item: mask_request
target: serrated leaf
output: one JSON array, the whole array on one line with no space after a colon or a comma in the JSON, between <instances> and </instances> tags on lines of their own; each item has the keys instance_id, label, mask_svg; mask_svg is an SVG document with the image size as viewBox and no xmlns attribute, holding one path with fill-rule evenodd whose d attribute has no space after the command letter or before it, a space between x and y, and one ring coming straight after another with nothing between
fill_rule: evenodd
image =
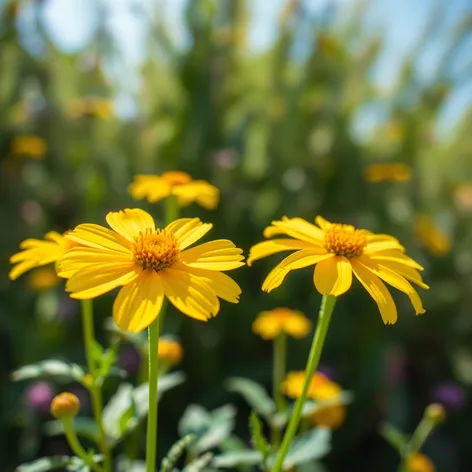
<instances>
[{"instance_id":1,"label":"serrated leaf","mask_svg":"<svg viewBox=\"0 0 472 472\"><path fill-rule=\"evenodd\" d=\"M20 368L12 373L12 379L15 381L29 380L41 378L53 378L58 381L64 380L67 381L74 380L82 382L85 372L79 365L56 360L47 360L38 363L24 366Z\"/></svg>"},{"instance_id":2,"label":"serrated leaf","mask_svg":"<svg viewBox=\"0 0 472 472\"><path fill-rule=\"evenodd\" d=\"M269 396L263 386L251 380L243 378L237 378L235 377L228 380L226 384L226 388L231 391L238 393L244 397L247 402L256 412L265 417L271 416L276 410L274 401Z\"/></svg>"},{"instance_id":3,"label":"serrated leaf","mask_svg":"<svg viewBox=\"0 0 472 472\"><path fill-rule=\"evenodd\" d=\"M211 461L213 457L213 453L207 453L202 456L197 458L185 466L182 470L182 472L201 472Z\"/></svg>"},{"instance_id":4,"label":"serrated leaf","mask_svg":"<svg viewBox=\"0 0 472 472\"><path fill-rule=\"evenodd\" d=\"M135 409L133 395L133 385L125 383L120 385L116 393L111 398L107 405L105 407L103 413L103 419L105 430L108 436L114 440L120 439L129 428L134 426L136 420L134 416Z\"/></svg>"},{"instance_id":5,"label":"serrated leaf","mask_svg":"<svg viewBox=\"0 0 472 472\"><path fill-rule=\"evenodd\" d=\"M251 450L246 450L244 451L235 451L222 454L218 455L213 458L212 465L218 468L230 468L237 467L243 465L254 465L262 463L262 456L259 451Z\"/></svg>"},{"instance_id":6,"label":"serrated leaf","mask_svg":"<svg viewBox=\"0 0 472 472\"><path fill-rule=\"evenodd\" d=\"M94 441L97 441L98 435L98 430L95 421L91 418L78 416L74 418L74 428L78 436ZM49 436L53 436L57 435L64 434L64 429L62 420L54 420L47 422L44 426L45 434Z\"/></svg>"},{"instance_id":7,"label":"serrated leaf","mask_svg":"<svg viewBox=\"0 0 472 472\"><path fill-rule=\"evenodd\" d=\"M284 470L289 470L295 465L324 457L330 450L331 431L326 428L316 428L295 437L285 459L283 464Z\"/></svg>"},{"instance_id":8,"label":"serrated leaf","mask_svg":"<svg viewBox=\"0 0 472 472\"><path fill-rule=\"evenodd\" d=\"M264 459L269 455L271 447L267 441L263 433L263 425L255 411L251 411L249 421L252 443L261 454Z\"/></svg>"},{"instance_id":9,"label":"serrated leaf","mask_svg":"<svg viewBox=\"0 0 472 472\"><path fill-rule=\"evenodd\" d=\"M407 446L408 440L408 436L404 434L391 424L387 423L382 423L379 428L379 432L393 448L397 450L401 455Z\"/></svg>"}]
</instances>

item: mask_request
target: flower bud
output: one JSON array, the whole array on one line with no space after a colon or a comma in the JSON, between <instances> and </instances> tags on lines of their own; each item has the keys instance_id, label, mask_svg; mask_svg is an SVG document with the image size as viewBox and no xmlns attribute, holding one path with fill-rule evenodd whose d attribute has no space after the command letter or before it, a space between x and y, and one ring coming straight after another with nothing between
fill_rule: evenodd
<instances>
[{"instance_id":1,"label":"flower bud","mask_svg":"<svg viewBox=\"0 0 472 472\"><path fill-rule=\"evenodd\" d=\"M77 415L79 411L80 407L80 403L79 398L75 395L68 392L64 392L54 397L51 403L50 411L53 416L58 419L64 419L71 418Z\"/></svg>"},{"instance_id":2,"label":"flower bud","mask_svg":"<svg viewBox=\"0 0 472 472\"><path fill-rule=\"evenodd\" d=\"M436 424L442 423L446 418L446 411L444 407L439 403L433 403L429 405L428 405L425 411L425 416L431 421Z\"/></svg>"}]
</instances>

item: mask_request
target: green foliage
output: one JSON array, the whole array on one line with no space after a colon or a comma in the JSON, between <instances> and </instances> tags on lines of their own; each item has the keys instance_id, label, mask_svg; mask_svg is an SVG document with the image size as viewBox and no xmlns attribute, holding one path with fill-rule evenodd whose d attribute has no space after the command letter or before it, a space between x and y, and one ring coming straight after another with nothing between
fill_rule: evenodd
<instances>
[{"instance_id":1,"label":"green foliage","mask_svg":"<svg viewBox=\"0 0 472 472\"><path fill-rule=\"evenodd\" d=\"M249 379L243 378L235 378L237 377L227 380L226 387L229 391L233 391L242 395L249 405L258 413L267 418L275 412L275 403L268 395L263 386Z\"/></svg>"},{"instance_id":2,"label":"green foliage","mask_svg":"<svg viewBox=\"0 0 472 472\"><path fill-rule=\"evenodd\" d=\"M171 472L175 464L179 459L184 452L195 440L195 436L191 434L188 434L176 442L170 449L167 455L163 458L160 470L160 472Z\"/></svg>"},{"instance_id":3,"label":"green foliage","mask_svg":"<svg viewBox=\"0 0 472 472\"><path fill-rule=\"evenodd\" d=\"M409 440L408 436L400 432L397 428L392 425L388 423L384 423L380 425L379 430L380 434L384 437L389 444L401 454L404 452Z\"/></svg>"},{"instance_id":4,"label":"green foliage","mask_svg":"<svg viewBox=\"0 0 472 472\"><path fill-rule=\"evenodd\" d=\"M251 411L249 419L249 427L251 435L251 439L254 446L259 452L262 457L262 462L265 467L267 457L268 457L271 451L271 446L266 439L263 432L263 427L262 423L257 415L255 411Z\"/></svg>"},{"instance_id":5,"label":"green foliage","mask_svg":"<svg viewBox=\"0 0 472 472\"><path fill-rule=\"evenodd\" d=\"M46 472L59 469L64 469L71 472L89 472L91 468L80 459L76 457L60 456L55 457L48 457L42 458L30 463L21 465L17 468L17 472ZM93 459L96 464L101 460L101 456L94 456Z\"/></svg>"},{"instance_id":6,"label":"green foliage","mask_svg":"<svg viewBox=\"0 0 472 472\"><path fill-rule=\"evenodd\" d=\"M14 381L35 380L43 378L52 378L57 381L68 382L75 380L81 382L84 380L85 372L78 364L71 364L57 360L46 360L35 364L25 365L12 373L12 378Z\"/></svg>"}]
</instances>

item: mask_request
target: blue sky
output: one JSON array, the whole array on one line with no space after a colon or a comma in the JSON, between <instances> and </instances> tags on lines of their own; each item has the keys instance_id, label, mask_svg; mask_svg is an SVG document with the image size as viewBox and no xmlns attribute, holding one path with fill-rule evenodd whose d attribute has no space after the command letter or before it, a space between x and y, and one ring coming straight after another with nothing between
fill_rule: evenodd
<instances>
[{"instance_id":1,"label":"blue sky","mask_svg":"<svg viewBox=\"0 0 472 472\"><path fill-rule=\"evenodd\" d=\"M162 15L176 43L182 47L187 44L183 18L183 12L188 0L84 0L45 0L42 17L51 38L59 47L71 53L85 48L93 35L93 30L99 18L97 6L101 4L107 8L106 26L112 35L119 50L121 65L127 72L126 81L132 88L138 84L133 74L145 54L145 32L140 15L136 13L137 8L149 16L151 2L157 14ZM372 0L366 19L366 29L384 35L385 43L381 59L373 74L374 79L381 89L387 90L394 85L398 68L405 56L418 39L437 5L445 0ZM250 46L253 51L260 51L270 46L278 32L276 26L280 11L288 0L249 0L251 23L249 35ZM459 19L472 12L471 0L448 0L447 9L443 11L443 27L438 29L434 39L420 61L421 76L425 81L432 75L440 53L447 43L451 26ZM442 118L443 129L449 128L472 102L472 80L455 90L444 111ZM355 0L304 0L310 11L318 13L330 5L340 12L348 11ZM468 43L469 49L465 48L457 62L471 60L472 41Z\"/></svg>"}]
</instances>

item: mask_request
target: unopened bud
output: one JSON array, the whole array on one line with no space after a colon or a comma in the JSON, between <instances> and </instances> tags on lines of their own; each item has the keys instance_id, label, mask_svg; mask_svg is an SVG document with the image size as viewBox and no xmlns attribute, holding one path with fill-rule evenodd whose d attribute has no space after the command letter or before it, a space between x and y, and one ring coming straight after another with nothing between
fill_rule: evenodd
<instances>
[{"instance_id":1,"label":"unopened bud","mask_svg":"<svg viewBox=\"0 0 472 472\"><path fill-rule=\"evenodd\" d=\"M442 423L446 418L446 411L444 407L439 403L433 403L429 405L428 405L425 412L426 417L436 424Z\"/></svg>"},{"instance_id":2,"label":"unopened bud","mask_svg":"<svg viewBox=\"0 0 472 472\"><path fill-rule=\"evenodd\" d=\"M77 396L73 394L68 392L64 392L54 397L51 403L50 411L53 416L58 419L64 419L71 418L77 415L79 411L80 407L80 402Z\"/></svg>"}]
</instances>

